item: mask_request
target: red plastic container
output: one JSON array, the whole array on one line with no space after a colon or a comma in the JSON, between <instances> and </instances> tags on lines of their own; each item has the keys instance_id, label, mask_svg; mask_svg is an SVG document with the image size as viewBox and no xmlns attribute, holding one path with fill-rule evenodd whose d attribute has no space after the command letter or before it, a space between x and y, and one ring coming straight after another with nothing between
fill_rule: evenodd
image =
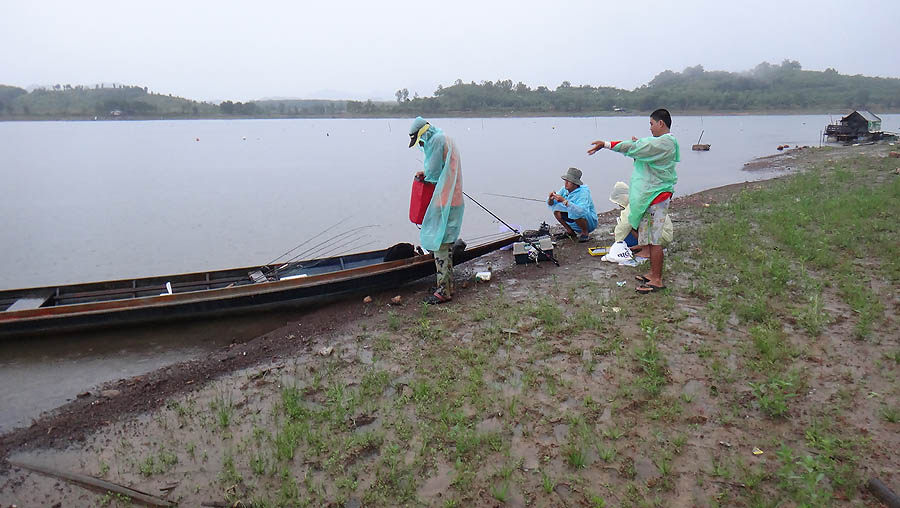
<instances>
[{"instance_id":1,"label":"red plastic container","mask_svg":"<svg viewBox=\"0 0 900 508\"><path fill-rule=\"evenodd\" d=\"M435 184L414 178L412 187L409 214L410 221L415 224L421 225L425 214L434 192L435 188Z\"/></svg>"}]
</instances>

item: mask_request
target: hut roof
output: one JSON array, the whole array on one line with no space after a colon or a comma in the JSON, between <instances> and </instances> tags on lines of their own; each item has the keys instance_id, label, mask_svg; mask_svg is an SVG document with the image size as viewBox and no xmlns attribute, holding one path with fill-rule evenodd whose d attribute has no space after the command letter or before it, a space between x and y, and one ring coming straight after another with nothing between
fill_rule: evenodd
<instances>
[{"instance_id":1,"label":"hut roof","mask_svg":"<svg viewBox=\"0 0 900 508\"><path fill-rule=\"evenodd\" d=\"M868 122L880 122L881 120L879 117L867 110L857 110L844 117L844 119L850 118L854 114L858 114L862 117Z\"/></svg>"}]
</instances>

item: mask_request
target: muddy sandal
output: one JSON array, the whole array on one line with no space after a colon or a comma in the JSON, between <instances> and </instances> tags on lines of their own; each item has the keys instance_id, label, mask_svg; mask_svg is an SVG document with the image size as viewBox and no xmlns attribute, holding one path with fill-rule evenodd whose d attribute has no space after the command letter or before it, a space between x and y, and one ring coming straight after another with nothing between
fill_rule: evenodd
<instances>
[{"instance_id":1,"label":"muddy sandal","mask_svg":"<svg viewBox=\"0 0 900 508\"><path fill-rule=\"evenodd\" d=\"M441 291L436 291L424 299L424 303L431 305L436 305L452 301L452 297L447 296L443 295Z\"/></svg>"},{"instance_id":2,"label":"muddy sandal","mask_svg":"<svg viewBox=\"0 0 900 508\"><path fill-rule=\"evenodd\" d=\"M655 292L666 290L666 286L658 286L646 283L641 285L636 288L636 292L642 294L649 294Z\"/></svg>"},{"instance_id":3,"label":"muddy sandal","mask_svg":"<svg viewBox=\"0 0 900 508\"><path fill-rule=\"evenodd\" d=\"M650 279L642 275L635 275L635 280L639 282L643 285L649 283Z\"/></svg>"}]
</instances>

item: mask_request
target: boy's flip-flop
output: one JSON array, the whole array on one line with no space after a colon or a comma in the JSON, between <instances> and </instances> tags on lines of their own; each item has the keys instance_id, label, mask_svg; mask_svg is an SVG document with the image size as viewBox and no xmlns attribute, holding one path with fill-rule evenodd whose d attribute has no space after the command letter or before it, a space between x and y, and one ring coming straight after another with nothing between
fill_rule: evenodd
<instances>
[{"instance_id":1,"label":"boy's flip-flop","mask_svg":"<svg viewBox=\"0 0 900 508\"><path fill-rule=\"evenodd\" d=\"M583 235L578 237L578 242L581 243L585 243L589 241L590 241L591 237L588 235Z\"/></svg>"},{"instance_id":2,"label":"boy's flip-flop","mask_svg":"<svg viewBox=\"0 0 900 508\"><path fill-rule=\"evenodd\" d=\"M650 279L642 275L636 275L635 278L635 280L643 284L649 283Z\"/></svg>"},{"instance_id":3,"label":"boy's flip-flop","mask_svg":"<svg viewBox=\"0 0 900 508\"><path fill-rule=\"evenodd\" d=\"M648 294L654 292L666 290L666 286L658 286L648 283L644 283L646 284L641 285L636 288L636 292L643 294Z\"/></svg>"}]
</instances>

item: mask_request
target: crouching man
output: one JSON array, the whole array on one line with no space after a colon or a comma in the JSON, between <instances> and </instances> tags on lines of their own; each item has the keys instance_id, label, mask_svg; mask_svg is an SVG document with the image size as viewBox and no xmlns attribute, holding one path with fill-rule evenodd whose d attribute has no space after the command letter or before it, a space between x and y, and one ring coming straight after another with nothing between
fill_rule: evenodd
<instances>
[{"instance_id":1,"label":"crouching man","mask_svg":"<svg viewBox=\"0 0 900 508\"><path fill-rule=\"evenodd\" d=\"M590 233L598 226L598 218L590 192L589 188L581 182L582 171L576 168L569 168L566 174L560 176L564 181L564 185L559 191L549 193L548 204L558 222L563 226L568 234L580 242L586 242L590 240Z\"/></svg>"}]
</instances>

